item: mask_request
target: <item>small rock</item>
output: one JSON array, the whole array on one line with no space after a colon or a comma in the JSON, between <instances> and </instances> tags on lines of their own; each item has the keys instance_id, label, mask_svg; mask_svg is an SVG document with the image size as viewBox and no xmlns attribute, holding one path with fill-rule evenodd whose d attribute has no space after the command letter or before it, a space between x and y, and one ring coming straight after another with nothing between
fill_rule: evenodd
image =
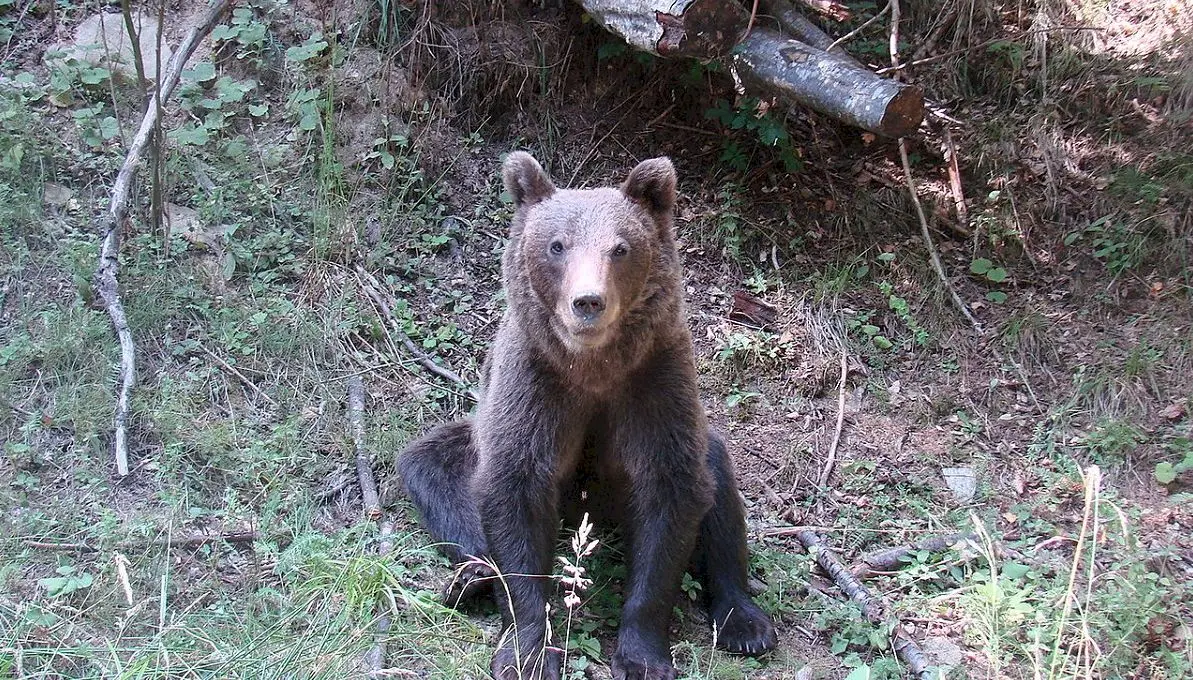
<instances>
[{"instance_id":1,"label":"small rock","mask_svg":"<svg viewBox=\"0 0 1193 680\"><path fill-rule=\"evenodd\" d=\"M932 664L940 670L942 676L947 676L951 669L961 665L964 657L962 649L955 643L945 637L931 637L925 639L921 644L921 648Z\"/></svg>"},{"instance_id":2,"label":"small rock","mask_svg":"<svg viewBox=\"0 0 1193 680\"><path fill-rule=\"evenodd\" d=\"M210 247L212 244L202 230L199 221L197 211L189 207L167 202L164 206L164 218L169 227L171 236L180 236L191 243Z\"/></svg>"},{"instance_id":3,"label":"small rock","mask_svg":"<svg viewBox=\"0 0 1193 680\"><path fill-rule=\"evenodd\" d=\"M1177 401L1172 403L1160 411L1160 416L1171 421L1179 421L1184 417L1186 410L1185 403L1182 401Z\"/></svg>"},{"instance_id":4,"label":"small rock","mask_svg":"<svg viewBox=\"0 0 1193 680\"><path fill-rule=\"evenodd\" d=\"M64 208L69 203L73 196L73 191L64 185L52 182L45 182L43 185L43 200L49 206L56 209Z\"/></svg>"},{"instance_id":5,"label":"small rock","mask_svg":"<svg viewBox=\"0 0 1193 680\"><path fill-rule=\"evenodd\" d=\"M123 16L118 13L100 12L88 18L77 26L72 42L52 46L46 53L47 64L72 59L81 63L108 68L116 75L129 79L136 79L135 59L131 40L126 30ZM132 15L132 22L137 35L146 78L151 81L156 80L158 59L157 46L158 22L152 15L134 11ZM159 62L164 66L172 55L170 48L164 45Z\"/></svg>"},{"instance_id":6,"label":"small rock","mask_svg":"<svg viewBox=\"0 0 1193 680\"><path fill-rule=\"evenodd\" d=\"M956 500L961 503L967 503L976 495L977 483L976 476L972 468L966 467L952 467L950 468L942 468L941 472L948 487L953 493Z\"/></svg>"}]
</instances>

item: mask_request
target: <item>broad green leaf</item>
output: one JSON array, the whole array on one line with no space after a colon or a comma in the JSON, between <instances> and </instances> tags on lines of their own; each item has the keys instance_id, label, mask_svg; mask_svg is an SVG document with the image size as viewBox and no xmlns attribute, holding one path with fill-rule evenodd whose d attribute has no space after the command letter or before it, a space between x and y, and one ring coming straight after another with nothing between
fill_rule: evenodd
<instances>
[{"instance_id":1,"label":"broad green leaf","mask_svg":"<svg viewBox=\"0 0 1193 680\"><path fill-rule=\"evenodd\" d=\"M993 265L992 261L986 258L976 258L971 264L970 270L973 274L984 275L991 269Z\"/></svg>"},{"instance_id":2,"label":"broad green leaf","mask_svg":"<svg viewBox=\"0 0 1193 680\"><path fill-rule=\"evenodd\" d=\"M1176 468L1172 463L1166 462L1160 462L1155 467L1154 474L1157 481L1162 484L1169 484L1176 480L1177 473Z\"/></svg>"}]
</instances>

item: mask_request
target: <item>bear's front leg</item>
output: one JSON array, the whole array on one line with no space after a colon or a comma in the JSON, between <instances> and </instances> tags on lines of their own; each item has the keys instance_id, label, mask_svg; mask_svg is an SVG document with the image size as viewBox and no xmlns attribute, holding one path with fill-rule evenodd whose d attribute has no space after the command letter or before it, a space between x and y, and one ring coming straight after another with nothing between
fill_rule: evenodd
<instances>
[{"instance_id":1,"label":"bear's front leg","mask_svg":"<svg viewBox=\"0 0 1193 680\"><path fill-rule=\"evenodd\" d=\"M671 613L697 538L699 523L713 502L713 480L707 461L708 433L702 409L696 397L694 381L683 380L691 373L665 366L642 375L644 386L630 391L626 406L618 415L615 448L630 480L629 555L630 579L619 632L618 647L611 661L615 680L672 680L678 676L671 660L669 633Z\"/></svg>"},{"instance_id":2,"label":"bear's front leg","mask_svg":"<svg viewBox=\"0 0 1193 680\"><path fill-rule=\"evenodd\" d=\"M498 370L477 416L477 440L481 461L472 482L487 545L499 575L492 589L503 616L503 633L492 663L492 674L498 680L559 680L561 671L562 651L547 646L547 590L551 565L551 553L558 530L559 470L575 457L568 453L579 448L583 429L575 427L576 409L550 389L551 380L523 366L519 371Z\"/></svg>"}]
</instances>

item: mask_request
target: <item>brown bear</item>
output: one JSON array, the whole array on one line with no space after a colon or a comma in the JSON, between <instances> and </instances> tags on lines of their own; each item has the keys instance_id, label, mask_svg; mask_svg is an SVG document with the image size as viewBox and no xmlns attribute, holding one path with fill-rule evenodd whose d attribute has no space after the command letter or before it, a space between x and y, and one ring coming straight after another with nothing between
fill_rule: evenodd
<instances>
[{"instance_id":1,"label":"brown bear","mask_svg":"<svg viewBox=\"0 0 1193 680\"><path fill-rule=\"evenodd\" d=\"M484 367L482 396L475 418L438 427L400 454L398 467L412 501L449 558L462 566L446 597L453 603L491 586L502 611L505 630L491 665L496 679L560 679L562 652L546 644L548 586L560 520L589 512L597 526L619 524L626 535L629 578L616 650L611 659L614 679L661 680L676 678L669 642L670 615L687 567L701 579L718 646L733 653L759 654L774 648L777 634L769 618L748 596L744 511L723 439L711 433L698 394L691 337L683 314L681 269L672 229L677 177L669 159L659 157L638 164L618 189L559 190L529 154L515 151L504 162L503 178L516 207L502 264L508 307ZM489 569L469 556L490 559L502 576L496 580Z\"/></svg>"}]
</instances>

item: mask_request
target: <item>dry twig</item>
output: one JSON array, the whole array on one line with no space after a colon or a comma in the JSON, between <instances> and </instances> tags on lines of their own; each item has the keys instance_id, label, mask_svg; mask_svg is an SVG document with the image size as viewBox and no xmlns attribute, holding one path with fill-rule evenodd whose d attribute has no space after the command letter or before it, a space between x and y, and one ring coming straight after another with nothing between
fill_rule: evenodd
<instances>
[{"instance_id":1,"label":"dry twig","mask_svg":"<svg viewBox=\"0 0 1193 680\"><path fill-rule=\"evenodd\" d=\"M982 331L981 325L972 314L948 278L931 235L926 216L918 196L911 170L905 138L900 137L898 143L905 179L921 228L921 234L932 265L939 279L950 295L951 300L976 330ZM901 11L899 0L891 0L891 25L889 45L891 56L892 68L898 70L899 65L898 44Z\"/></svg>"},{"instance_id":2,"label":"dry twig","mask_svg":"<svg viewBox=\"0 0 1193 680\"><path fill-rule=\"evenodd\" d=\"M364 660L370 678L388 677L397 674L404 674L403 670L386 668L385 663L387 652L386 638L390 627L390 620L388 614L383 613L376 619L374 631L374 645L366 654ZM393 550L392 536L394 528L392 520L381 521L380 535L381 539L378 546L378 555L384 558Z\"/></svg>"},{"instance_id":3,"label":"dry twig","mask_svg":"<svg viewBox=\"0 0 1193 680\"><path fill-rule=\"evenodd\" d=\"M830 575L836 585L852 600L860 605L867 620L876 625L882 625L886 620L886 608L883 602L853 575L811 528L803 527L792 532L823 570ZM892 646L900 660L906 664L913 677L919 680L935 680L936 674L929 668L929 661L918 644L907 634L897 620L892 627Z\"/></svg>"},{"instance_id":4,"label":"dry twig","mask_svg":"<svg viewBox=\"0 0 1193 680\"><path fill-rule=\"evenodd\" d=\"M911 554L919 551L940 552L949 548L960 542L977 539L973 534L965 533L956 533L942 536L930 536L917 542L880 550L865 554L850 568L851 573L858 579L863 579L876 572L888 572L898 569L906 557Z\"/></svg>"},{"instance_id":5,"label":"dry twig","mask_svg":"<svg viewBox=\"0 0 1193 680\"><path fill-rule=\"evenodd\" d=\"M355 462L358 480L361 490L364 515L373 521L380 520L382 513L379 502L377 486L372 468L370 457L365 446L365 432L363 415L364 405L364 391L362 378L358 375L348 377L348 418L355 451Z\"/></svg>"},{"instance_id":6,"label":"dry twig","mask_svg":"<svg viewBox=\"0 0 1193 680\"><path fill-rule=\"evenodd\" d=\"M357 265L356 270L361 287L388 322L387 331L398 337L402 344L425 370L463 388L466 394L474 401L479 401L479 395L455 372L435 363L433 359L419 348L401 329L392 312L394 301L387 294L383 293L376 278L362 267Z\"/></svg>"},{"instance_id":7,"label":"dry twig","mask_svg":"<svg viewBox=\"0 0 1193 680\"><path fill-rule=\"evenodd\" d=\"M116 549L122 551L132 551L150 548L190 548L218 542L237 543L251 543L262 539L262 535L255 531L207 534L193 536L175 537L168 536L151 540L121 542L116 545ZM87 542L71 543L63 543L32 540L23 540L22 545L36 549L61 552L93 553L101 550Z\"/></svg>"},{"instance_id":8,"label":"dry twig","mask_svg":"<svg viewBox=\"0 0 1193 680\"><path fill-rule=\"evenodd\" d=\"M113 185L107 215L103 222L105 236L102 243L98 265L93 278L94 290L108 312L121 347L121 357L119 370L120 384L114 421L115 437L115 453L118 476L128 475L127 427L132 389L136 381L135 347L120 295L118 281L121 232L128 217L132 183L142 155L160 115L161 105L178 84L183 67L202 39L214 26L219 17L230 4L229 0L218 0L198 24L188 33L168 63L164 77L159 75L159 84L150 102Z\"/></svg>"},{"instance_id":9,"label":"dry twig","mask_svg":"<svg viewBox=\"0 0 1193 680\"><path fill-rule=\"evenodd\" d=\"M234 366L214 353L200 342L198 347L223 369L236 378L243 384L272 405L276 406L276 402L250 380L239 370Z\"/></svg>"},{"instance_id":10,"label":"dry twig","mask_svg":"<svg viewBox=\"0 0 1193 680\"><path fill-rule=\"evenodd\" d=\"M835 465L836 456L843 428L845 408L845 397L848 372L848 356L846 348L843 344L841 352L840 376L838 390L838 411L834 434L829 449L826 461L817 484L822 487L826 485Z\"/></svg>"},{"instance_id":11,"label":"dry twig","mask_svg":"<svg viewBox=\"0 0 1193 680\"><path fill-rule=\"evenodd\" d=\"M825 51L831 51L846 42L852 39L871 26L892 9L892 3L888 2L886 6L876 14L861 25L837 39L833 41Z\"/></svg>"}]
</instances>

